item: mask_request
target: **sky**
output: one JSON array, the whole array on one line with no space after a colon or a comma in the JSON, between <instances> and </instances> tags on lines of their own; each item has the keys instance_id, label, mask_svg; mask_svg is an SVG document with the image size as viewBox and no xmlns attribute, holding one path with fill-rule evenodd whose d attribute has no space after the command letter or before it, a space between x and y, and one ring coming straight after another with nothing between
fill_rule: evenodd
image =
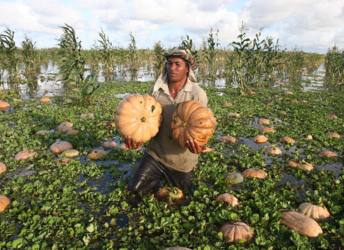
<instances>
[{"instance_id":1,"label":"sky","mask_svg":"<svg viewBox=\"0 0 344 250\"><path fill-rule=\"evenodd\" d=\"M0 0L0 33L8 28L14 31L16 43L19 47L25 36L35 41L38 48L56 47L62 32L61 26L68 24L74 28L78 37L82 42L82 47L86 49L94 47L99 39L99 33L102 29L108 36L114 46L124 48L128 47L130 38L129 33L134 35L138 48L152 48L158 40L166 49L179 45L182 39L189 35L193 40L197 47L201 46L202 40L207 39L210 30L218 30L218 37L221 48L231 48L230 43L237 39L241 25L245 25L248 36L253 37L255 33L261 31L263 37L271 37L279 40L281 49L294 50L301 50L309 52L326 53L327 50L335 45L340 48L344 49L344 0L276 0L272 1L260 0L162 0L30 0Z\"/></svg>"}]
</instances>

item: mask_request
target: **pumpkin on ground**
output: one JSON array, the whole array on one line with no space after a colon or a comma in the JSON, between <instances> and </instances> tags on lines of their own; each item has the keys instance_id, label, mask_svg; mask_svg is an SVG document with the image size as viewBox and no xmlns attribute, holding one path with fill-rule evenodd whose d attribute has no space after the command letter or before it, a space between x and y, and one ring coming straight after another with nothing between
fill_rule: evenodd
<instances>
[{"instance_id":1,"label":"pumpkin on ground","mask_svg":"<svg viewBox=\"0 0 344 250\"><path fill-rule=\"evenodd\" d=\"M221 141L225 143L231 144L235 144L237 142L237 138L233 136L229 135L225 135L221 137L220 140Z\"/></svg>"},{"instance_id":2,"label":"pumpkin on ground","mask_svg":"<svg viewBox=\"0 0 344 250\"><path fill-rule=\"evenodd\" d=\"M79 156L79 151L74 149L69 149L65 151L62 153L63 158L64 157L69 158L74 158L78 156Z\"/></svg>"},{"instance_id":3,"label":"pumpkin on ground","mask_svg":"<svg viewBox=\"0 0 344 250\"><path fill-rule=\"evenodd\" d=\"M315 220L322 220L327 218L330 217L330 214L326 207L323 207L306 202L301 204L300 205L298 209L299 212Z\"/></svg>"},{"instance_id":4,"label":"pumpkin on ground","mask_svg":"<svg viewBox=\"0 0 344 250\"><path fill-rule=\"evenodd\" d=\"M262 128L259 130L263 133L275 133L276 132L274 128L270 127L266 127Z\"/></svg>"},{"instance_id":5,"label":"pumpkin on ground","mask_svg":"<svg viewBox=\"0 0 344 250\"><path fill-rule=\"evenodd\" d=\"M276 146L272 146L268 148L267 151L270 155L277 156L281 155L282 154L282 150L278 147Z\"/></svg>"},{"instance_id":6,"label":"pumpkin on ground","mask_svg":"<svg viewBox=\"0 0 344 250\"><path fill-rule=\"evenodd\" d=\"M223 234L226 241L226 242L230 243L235 242L245 242L250 240L253 236L253 230L246 224L242 222L235 222L231 224L228 223L222 226L220 230Z\"/></svg>"},{"instance_id":7,"label":"pumpkin on ground","mask_svg":"<svg viewBox=\"0 0 344 250\"><path fill-rule=\"evenodd\" d=\"M8 102L1 100L0 101L0 111L6 111L10 108L10 104Z\"/></svg>"},{"instance_id":8,"label":"pumpkin on ground","mask_svg":"<svg viewBox=\"0 0 344 250\"><path fill-rule=\"evenodd\" d=\"M106 141L102 143L102 147L107 148L114 148L118 146L116 142L113 140L106 140Z\"/></svg>"},{"instance_id":9,"label":"pumpkin on ground","mask_svg":"<svg viewBox=\"0 0 344 250\"><path fill-rule=\"evenodd\" d=\"M320 234L322 234L322 230L320 226L316 221L311 218L308 217L301 213L294 211L283 212L281 219L281 223L301 234L310 237L316 237Z\"/></svg>"},{"instance_id":10,"label":"pumpkin on ground","mask_svg":"<svg viewBox=\"0 0 344 250\"><path fill-rule=\"evenodd\" d=\"M7 169L7 167L4 163L0 162L0 175L3 173L5 173Z\"/></svg>"},{"instance_id":11,"label":"pumpkin on ground","mask_svg":"<svg viewBox=\"0 0 344 250\"><path fill-rule=\"evenodd\" d=\"M205 145L213 134L215 130L216 120L212 112L209 108L203 106L197 101L190 100L179 104L178 105L174 113L173 113L171 126L172 130L172 137L178 142L180 146L185 147L186 140L194 140L201 146Z\"/></svg>"},{"instance_id":12,"label":"pumpkin on ground","mask_svg":"<svg viewBox=\"0 0 344 250\"><path fill-rule=\"evenodd\" d=\"M295 141L292 137L288 136L285 136L281 138L281 141L288 144L294 144L295 142Z\"/></svg>"},{"instance_id":13,"label":"pumpkin on ground","mask_svg":"<svg viewBox=\"0 0 344 250\"><path fill-rule=\"evenodd\" d=\"M0 213L2 213L7 208L10 203L10 199L6 196L4 195L0 195Z\"/></svg>"},{"instance_id":14,"label":"pumpkin on ground","mask_svg":"<svg viewBox=\"0 0 344 250\"><path fill-rule=\"evenodd\" d=\"M341 138L340 134L339 134L336 132L329 132L327 135L328 138L333 139L340 139Z\"/></svg>"},{"instance_id":15,"label":"pumpkin on ground","mask_svg":"<svg viewBox=\"0 0 344 250\"><path fill-rule=\"evenodd\" d=\"M234 207L238 205L239 205L238 199L233 195L228 193L224 193L217 196L216 201L224 202Z\"/></svg>"},{"instance_id":16,"label":"pumpkin on ground","mask_svg":"<svg viewBox=\"0 0 344 250\"><path fill-rule=\"evenodd\" d=\"M293 160L289 160L288 162L288 166L293 168L302 169L300 170L310 171L314 169L314 168L313 164L309 163L304 161L300 162Z\"/></svg>"},{"instance_id":17,"label":"pumpkin on ground","mask_svg":"<svg viewBox=\"0 0 344 250\"><path fill-rule=\"evenodd\" d=\"M134 141L139 143L144 143L148 141L158 133L160 124L162 119L162 108L160 104L155 99L155 98L149 95L131 95L121 101L117 108L116 112L115 123L117 128L119 132L123 138L130 138Z\"/></svg>"}]
</instances>

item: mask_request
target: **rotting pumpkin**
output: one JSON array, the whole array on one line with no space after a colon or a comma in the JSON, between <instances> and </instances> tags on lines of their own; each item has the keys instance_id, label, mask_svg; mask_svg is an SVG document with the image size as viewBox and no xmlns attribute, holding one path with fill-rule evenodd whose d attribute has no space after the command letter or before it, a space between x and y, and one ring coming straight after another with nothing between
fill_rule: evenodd
<instances>
[{"instance_id":1,"label":"rotting pumpkin","mask_svg":"<svg viewBox=\"0 0 344 250\"><path fill-rule=\"evenodd\" d=\"M161 112L162 114L162 108L160 104L155 99L155 98L149 95L130 95L119 103L117 107L115 120L116 126L119 132L123 138L130 138L134 141L144 143L148 141L158 133L160 124L162 119Z\"/></svg>"}]
</instances>

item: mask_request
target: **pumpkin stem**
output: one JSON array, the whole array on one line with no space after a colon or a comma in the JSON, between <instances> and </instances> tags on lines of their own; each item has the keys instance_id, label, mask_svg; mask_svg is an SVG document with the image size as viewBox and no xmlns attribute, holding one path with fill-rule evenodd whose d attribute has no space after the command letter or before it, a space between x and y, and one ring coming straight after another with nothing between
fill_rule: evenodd
<instances>
[{"instance_id":1,"label":"pumpkin stem","mask_svg":"<svg viewBox=\"0 0 344 250\"><path fill-rule=\"evenodd\" d=\"M145 116L144 118L143 116L141 119L141 122L145 122L146 120Z\"/></svg>"}]
</instances>

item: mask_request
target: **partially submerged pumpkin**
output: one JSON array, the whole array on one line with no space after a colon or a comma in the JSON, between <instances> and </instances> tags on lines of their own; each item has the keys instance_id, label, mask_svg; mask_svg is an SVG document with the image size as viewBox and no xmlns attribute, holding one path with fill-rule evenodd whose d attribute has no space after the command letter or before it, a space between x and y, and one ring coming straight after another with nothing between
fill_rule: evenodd
<instances>
[{"instance_id":1,"label":"partially submerged pumpkin","mask_svg":"<svg viewBox=\"0 0 344 250\"><path fill-rule=\"evenodd\" d=\"M327 135L328 138L333 139L340 139L341 138L340 134L339 134L336 132L329 132Z\"/></svg>"},{"instance_id":2,"label":"partially submerged pumpkin","mask_svg":"<svg viewBox=\"0 0 344 250\"><path fill-rule=\"evenodd\" d=\"M3 173L5 173L7 169L7 167L4 163L0 162L0 175Z\"/></svg>"},{"instance_id":3,"label":"partially submerged pumpkin","mask_svg":"<svg viewBox=\"0 0 344 250\"><path fill-rule=\"evenodd\" d=\"M288 162L288 166L293 168L302 169L300 170L310 171L314 169L314 168L313 164L303 161L299 162L294 160L289 160Z\"/></svg>"},{"instance_id":4,"label":"partially submerged pumpkin","mask_svg":"<svg viewBox=\"0 0 344 250\"><path fill-rule=\"evenodd\" d=\"M282 154L282 150L278 147L276 146L272 146L268 148L267 151L270 155L277 156L281 155Z\"/></svg>"},{"instance_id":5,"label":"partially submerged pumpkin","mask_svg":"<svg viewBox=\"0 0 344 250\"><path fill-rule=\"evenodd\" d=\"M216 201L224 202L234 207L238 205L239 205L238 199L233 195L228 193L224 193L222 194L221 194L217 196Z\"/></svg>"},{"instance_id":6,"label":"partially submerged pumpkin","mask_svg":"<svg viewBox=\"0 0 344 250\"><path fill-rule=\"evenodd\" d=\"M197 101L190 100L186 102L180 103L173 114L171 126L172 130L172 137L178 142L180 146L185 147L186 141L189 140L194 140L201 146L205 145L213 134L215 130L216 120L212 112L209 108L203 106Z\"/></svg>"},{"instance_id":7,"label":"partially submerged pumpkin","mask_svg":"<svg viewBox=\"0 0 344 250\"><path fill-rule=\"evenodd\" d=\"M321 152L320 155L322 157L330 158L334 158L338 156L337 153L334 152L330 150L325 150Z\"/></svg>"},{"instance_id":8,"label":"partially submerged pumpkin","mask_svg":"<svg viewBox=\"0 0 344 250\"><path fill-rule=\"evenodd\" d=\"M314 220L313 219L306 216L305 215L295 211L289 211L283 213L281 219L281 223L301 234L310 237L316 237L320 234L322 234L322 230L319 224Z\"/></svg>"},{"instance_id":9,"label":"partially submerged pumpkin","mask_svg":"<svg viewBox=\"0 0 344 250\"><path fill-rule=\"evenodd\" d=\"M225 143L234 144L238 141L237 140L236 137L229 135L225 135L221 137L220 140L221 141Z\"/></svg>"},{"instance_id":10,"label":"partially submerged pumpkin","mask_svg":"<svg viewBox=\"0 0 344 250\"><path fill-rule=\"evenodd\" d=\"M50 104L51 102L51 100L49 96L43 96L40 100L41 103L44 104Z\"/></svg>"},{"instance_id":11,"label":"partially submerged pumpkin","mask_svg":"<svg viewBox=\"0 0 344 250\"><path fill-rule=\"evenodd\" d=\"M4 195L0 195L0 213L4 212L10 203L10 199L6 196Z\"/></svg>"},{"instance_id":12,"label":"partially submerged pumpkin","mask_svg":"<svg viewBox=\"0 0 344 250\"><path fill-rule=\"evenodd\" d=\"M253 230L246 224L242 222L236 222L232 223L228 223L222 226L220 230L223 234L226 242L230 243L235 242L245 242L250 240L253 236Z\"/></svg>"},{"instance_id":13,"label":"partially submerged pumpkin","mask_svg":"<svg viewBox=\"0 0 344 250\"><path fill-rule=\"evenodd\" d=\"M59 154L65 151L73 148L72 144L70 142L66 141L61 141L59 140L57 141L50 146L50 149L53 154Z\"/></svg>"},{"instance_id":14,"label":"partially submerged pumpkin","mask_svg":"<svg viewBox=\"0 0 344 250\"><path fill-rule=\"evenodd\" d=\"M107 152L100 148L101 149L95 149L90 152L87 156L90 160L98 160L104 158L106 156Z\"/></svg>"},{"instance_id":15,"label":"partially submerged pumpkin","mask_svg":"<svg viewBox=\"0 0 344 250\"><path fill-rule=\"evenodd\" d=\"M182 190L176 187L168 187L164 186L164 187L159 188L158 193L157 191L156 196L158 200L167 202L171 205L176 205L180 204L184 202L184 194Z\"/></svg>"},{"instance_id":16,"label":"partially submerged pumpkin","mask_svg":"<svg viewBox=\"0 0 344 250\"><path fill-rule=\"evenodd\" d=\"M330 214L326 207L323 207L306 202L301 204L300 205L298 209L299 212L313 219L318 220L322 220L327 218L330 217Z\"/></svg>"},{"instance_id":17,"label":"partially submerged pumpkin","mask_svg":"<svg viewBox=\"0 0 344 250\"><path fill-rule=\"evenodd\" d=\"M116 117L115 122L119 132L123 138L130 138L134 141L144 143L148 141L158 133L160 124L162 119L162 108L160 104L155 99L155 98L149 95L131 95L121 101L117 108L116 113Z\"/></svg>"},{"instance_id":18,"label":"partially submerged pumpkin","mask_svg":"<svg viewBox=\"0 0 344 250\"><path fill-rule=\"evenodd\" d=\"M245 178L252 178L265 179L267 176L267 172L263 171L265 170L254 168L248 168L250 169L246 169L242 174Z\"/></svg>"},{"instance_id":19,"label":"partially submerged pumpkin","mask_svg":"<svg viewBox=\"0 0 344 250\"><path fill-rule=\"evenodd\" d=\"M275 133L275 132L274 128L270 127L263 127L265 128L261 128L260 131L263 133Z\"/></svg>"},{"instance_id":20,"label":"partially submerged pumpkin","mask_svg":"<svg viewBox=\"0 0 344 250\"><path fill-rule=\"evenodd\" d=\"M15 160L19 161L22 160L32 159L37 156L37 153L35 151L31 150L25 150L18 152L15 156Z\"/></svg>"},{"instance_id":21,"label":"partially submerged pumpkin","mask_svg":"<svg viewBox=\"0 0 344 250\"><path fill-rule=\"evenodd\" d=\"M270 125L271 123L269 119L265 118L259 118L258 123L258 124L263 125Z\"/></svg>"},{"instance_id":22,"label":"partially submerged pumpkin","mask_svg":"<svg viewBox=\"0 0 344 250\"><path fill-rule=\"evenodd\" d=\"M241 173L237 172L231 172L233 173L228 173L225 179L225 183L229 185L233 185L238 184L242 182L243 182L244 179Z\"/></svg>"},{"instance_id":23,"label":"partially submerged pumpkin","mask_svg":"<svg viewBox=\"0 0 344 250\"><path fill-rule=\"evenodd\" d=\"M0 111L8 111L10 107L10 104L8 102L1 100L0 101Z\"/></svg>"},{"instance_id":24,"label":"partially submerged pumpkin","mask_svg":"<svg viewBox=\"0 0 344 250\"><path fill-rule=\"evenodd\" d=\"M255 142L261 144L265 143L269 140L268 139L266 136L262 135L257 135L254 139Z\"/></svg>"},{"instance_id":25,"label":"partially submerged pumpkin","mask_svg":"<svg viewBox=\"0 0 344 250\"><path fill-rule=\"evenodd\" d=\"M281 138L281 142L283 142L289 144L294 144L295 142L295 141L292 137L288 136L284 136Z\"/></svg>"}]
</instances>

